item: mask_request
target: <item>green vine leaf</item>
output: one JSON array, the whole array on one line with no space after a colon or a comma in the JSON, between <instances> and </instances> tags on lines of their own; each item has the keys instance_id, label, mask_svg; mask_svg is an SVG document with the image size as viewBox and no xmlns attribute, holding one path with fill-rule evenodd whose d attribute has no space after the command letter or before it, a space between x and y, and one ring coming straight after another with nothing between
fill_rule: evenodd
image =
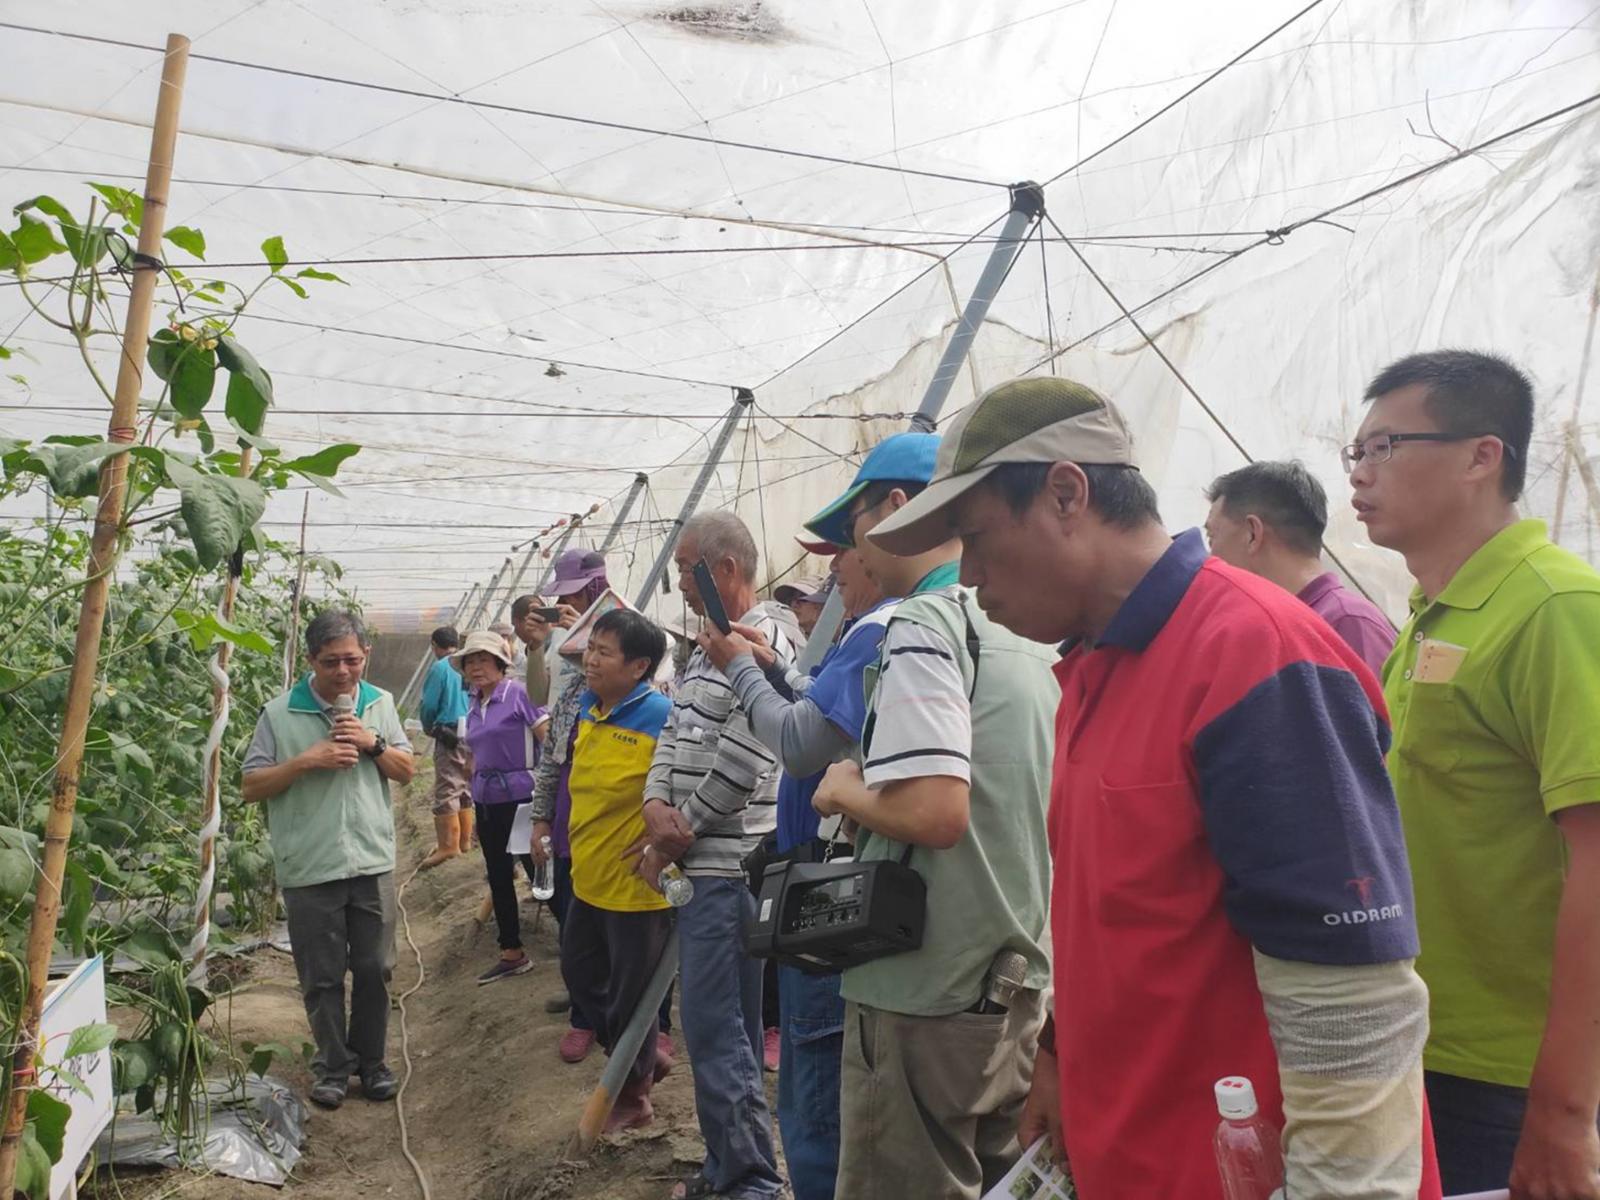
<instances>
[{"instance_id":1,"label":"green vine leaf","mask_svg":"<svg viewBox=\"0 0 1600 1200\"><path fill-rule=\"evenodd\" d=\"M23 213L19 228L11 234L11 244L22 262L31 265L66 250L67 246L57 239L54 230L48 223Z\"/></svg>"},{"instance_id":2,"label":"green vine leaf","mask_svg":"<svg viewBox=\"0 0 1600 1200\"><path fill-rule=\"evenodd\" d=\"M257 481L216 474L206 474L169 459L166 470L180 492L180 511L202 569L212 569L231 556L265 509L266 493Z\"/></svg>"},{"instance_id":3,"label":"green vine leaf","mask_svg":"<svg viewBox=\"0 0 1600 1200\"><path fill-rule=\"evenodd\" d=\"M202 232L187 226L176 226L164 231L164 238L198 259L205 259L206 242Z\"/></svg>"},{"instance_id":4,"label":"green vine leaf","mask_svg":"<svg viewBox=\"0 0 1600 1200\"><path fill-rule=\"evenodd\" d=\"M270 377L247 349L233 337L219 338L216 350L218 360L230 373L226 402L226 416L245 432L256 434L261 431L267 408L272 404L272 386Z\"/></svg>"},{"instance_id":5,"label":"green vine leaf","mask_svg":"<svg viewBox=\"0 0 1600 1200\"><path fill-rule=\"evenodd\" d=\"M109 442L93 442L86 445L35 445L28 450L22 465L45 475L53 492L62 498L84 498L97 493L101 463L108 457L129 451L128 445Z\"/></svg>"},{"instance_id":6,"label":"green vine leaf","mask_svg":"<svg viewBox=\"0 0 1600 1200\"><path fill-rule=\"evenodd\" d=\"M142 226L143 214L143 200L140 195L128 189L107 184L91 183L90 187L102 196L112 212L122 217L135 226Z\"/></svg>"},{"instance_id":7,"label":"green vine leaf","mask_svg":"<svg viewBox=\"0 0 1600 1200\"><path fill-rule=\"evenodd\" d=\"M358 444L338 443L324 448L312 454L285 461L282 465L284 469L304 475L330 477L336 474L339 468L345 461L359 452L361 448Z\"/></svg>"},{"instance_id":8,"label":"green vine leaf","mask_svg":"<svg viewBox=\"0 0 1600 1200\"><path fill-rule=\"evenodd\" d=\"M281 236L274 236L265 240L261 245L263 255L270 267L273 274L278 274L288 261L288 255Z\"/></svg>"},{"instance_id":9,"label":"green vine leaf","mask_svg":"<svg viewBox=\"0 0 1600 1200\"><path fill-rule=\"evenodd\" d=\"M308 267L303 269L296 273L296 279L304 278L337 283L348 286L347 282L334 273Z\"/></svg>"},{"instance_id":10,"label":"green vine leaf","mask_svg":"<svg viewBox=\"0 0 1600 1200\"><path fill-rule=\"evenodd\" d=\"M287 276L281 275L276 275L277 280L296 294L300 299L309 299L309 294L305 288L293 279Z\"/></svg>"}]
</instances>

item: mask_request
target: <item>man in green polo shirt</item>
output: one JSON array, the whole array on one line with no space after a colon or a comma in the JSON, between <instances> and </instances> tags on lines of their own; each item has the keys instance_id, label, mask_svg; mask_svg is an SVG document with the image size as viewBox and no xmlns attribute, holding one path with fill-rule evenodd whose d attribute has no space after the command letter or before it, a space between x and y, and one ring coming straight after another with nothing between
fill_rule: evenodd
<instances>
[{"instance_id":1,"label":"man in green polo shirt","mask_svg":"<svg viewBox=\"0 0 1600 1200\"><path fill-rule=\"evenodd\" d=\"M408 783L414 774L413 757L390 693L361 680L371 644L361 620L353 614L332 609L313 618L305 631L309 671L290 691L265 705L244 761L242 791L246 802L265 802L277 880L282 889L294 960L317 1053L312 1064L317 1079L309 1096L322 1107L337 1108L345 1098L350 1075L358 1073L367 1099L392 1100L399 1086L385 1062L389 978L394 964L395 900L393 873L396 850L388 781ZM351 975L348 1025L346 1020L345 975Z\"/></svg>"},{"instance_id":2,"label":"man in green polo shirt","mask_svg":"<svg viewBox=\"0 0 1600 1200\"><path fill-rule=\"evenodd\" d=\"M1384 671L1394 735L1390 761L1412 864L1422 953L1417 965L1431 992L1431 1032L1425 1055L1427 1088L1446 1194L1507 1188L1517 1200L1600 1199L1600 857L1600 573L1548 540L1543 522L1518 519L1533 422L1532 386L1515 366L1491 355L1443 350L1410 356L1384 369L1366 390L1371 406L1344 458L1358 515L1374 543L1400 551L1417 582L1408 622Z\"/></svg>"}]
</instances>

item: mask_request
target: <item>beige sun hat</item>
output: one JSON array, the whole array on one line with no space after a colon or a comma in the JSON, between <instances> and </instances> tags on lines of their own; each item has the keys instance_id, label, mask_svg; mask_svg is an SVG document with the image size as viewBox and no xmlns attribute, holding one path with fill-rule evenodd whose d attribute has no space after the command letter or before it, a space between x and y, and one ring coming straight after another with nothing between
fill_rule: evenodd
<instances>
[{"instance_id":1,"label":"beige sun hat","mask_svg":"<svg viewBox=\"0 0 1600 1200\"><path fill-rule=\"evenodd\" d=\"M1135 466L1131 433L1119 412L1099 393L1085 385L1060 377L1011 379L988 390L973 405L959 414L943 433L932 478L927 488L866 534L871 541L896 556L913 556L943 544L954 536L951 506L1002 464L1045 462Z\"/></svg>"},{"instance_id":2,"label":"beige sun hat","mask_svg":"<svg viewBox=\"0 0 1600 1200\"><path fill-rule=\"evenodd\" d=\"M479 630L469 633L460 649L450 656L457 667L461 667L466 657L471 654L480 652L489 653L509 669L511 663L504 638L499 634L491 630Z\"/></svg>"}]
</instances>

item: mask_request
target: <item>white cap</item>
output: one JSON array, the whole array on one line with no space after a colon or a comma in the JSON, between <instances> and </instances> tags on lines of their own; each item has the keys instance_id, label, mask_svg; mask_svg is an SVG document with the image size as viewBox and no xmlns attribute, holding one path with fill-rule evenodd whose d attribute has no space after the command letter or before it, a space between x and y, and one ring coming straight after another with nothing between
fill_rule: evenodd
<instances>
[{"instance_id":1,"label":"white cap","mask_svg":"<svg viewBox=\"0 0 1600 1200\"><path fill-rule=\"evenodd\" d=\"M1258 1107L1252 1083L1247 1077L1231 1076L1218 1080L1213 1086L1219 1114L1227 1119L1248 1119L1257 1113Z\"/></svg>"}]
</instances>

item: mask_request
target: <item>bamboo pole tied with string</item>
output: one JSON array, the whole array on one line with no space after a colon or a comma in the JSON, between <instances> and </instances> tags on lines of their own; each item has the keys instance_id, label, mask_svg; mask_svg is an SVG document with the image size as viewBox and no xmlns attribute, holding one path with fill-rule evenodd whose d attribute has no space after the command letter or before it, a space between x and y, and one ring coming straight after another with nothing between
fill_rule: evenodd
<instances>
[{"instance_id":1,"label":"bamboo pole tied with string","mask_svg":"<svg viewBox=\"0 0 1600 1200\"><path fill-rule=\"evenodd\" d=\"M106 457L100 468L97 506L57 754L50 810L46 821L27 946L28 982L21 1028L13 1049L13 1086L0 1140L0 1197L12 1195L24 1129L52 949L59 920L63 879L100 656L110 579L118 560L128 456L120 452ZM190 40L173 33L167 39L151 142L138 243L107 439L131 447L137 438L138 408L154 294L160 271L160 255Z\"/></svg>"}]
</instances>

